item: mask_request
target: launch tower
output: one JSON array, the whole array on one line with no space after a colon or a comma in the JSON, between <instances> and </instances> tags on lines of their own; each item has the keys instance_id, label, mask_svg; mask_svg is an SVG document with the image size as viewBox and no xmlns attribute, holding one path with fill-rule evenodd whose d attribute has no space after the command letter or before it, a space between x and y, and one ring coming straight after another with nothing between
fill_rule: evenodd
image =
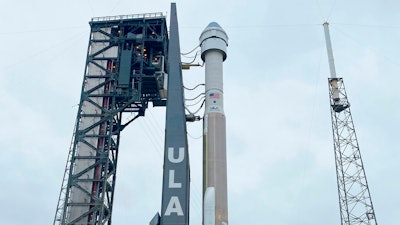
<instances>
[{"instance_id":1,"label":"launch tower","mask_svg":"<svg viewBox=\"0 0 400 225\"><path fill-rule=\"evenodd\" d=\"M168 33L165 16L161 13L140 14L123 16L99 17L93 18L89 23L91 28L81 95L73 137L69 154L53 225L110 225L112 213L118 156L121 131L134 120L145 115L145 111L150 103L154 106L167 106L163 193L161 217L158 213L151 222L155 224L188 224L189 196L189 167L187 150L186 121L183 104L183 93L179 41L179 35L176 14L176 6L172 2L171 7L170 39ZM131 120L126 121L122 119L126 113L135 115ZM132 149L136 151L141 149Z\"/></svg>"}]
</instances>

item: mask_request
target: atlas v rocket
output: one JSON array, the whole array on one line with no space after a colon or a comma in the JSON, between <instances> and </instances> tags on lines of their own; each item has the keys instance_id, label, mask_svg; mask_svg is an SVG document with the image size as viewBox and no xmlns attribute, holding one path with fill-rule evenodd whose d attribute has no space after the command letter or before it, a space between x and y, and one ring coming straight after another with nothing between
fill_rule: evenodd
<instances>
[{"instance_id":1,"label":"atlas v rocket","mask_svg":"<svg viewBox=\"0 0 400 225\"><path fill-rule=\"evenodd\" d=\"M227 190L227 174L226 151L226 122L223 107L223 63L227 56L226 52L228 43L228 37L225 31L215 22L211 22L202 33L199 39L201 48L201 57L205 64L205 109L203 123L203 225L228 225Z\"/></svg>"}]
</instances>

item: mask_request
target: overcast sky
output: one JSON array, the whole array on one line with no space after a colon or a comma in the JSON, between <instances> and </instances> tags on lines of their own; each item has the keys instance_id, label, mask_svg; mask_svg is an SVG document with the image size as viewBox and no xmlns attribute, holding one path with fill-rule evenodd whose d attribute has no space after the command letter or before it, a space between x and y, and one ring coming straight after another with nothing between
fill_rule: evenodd
<instances>
[{"instance_id":1,"label":"overcast sky","mask_svg":"<svg viewBox=\"0 0 400 225\"><path fill-rule=\"evenodd\" d=\"M198 45L198 37L210 21L217 21L229 35L228 57L224 64L224 93L227 128L229 224L320 225L336 225L340 223L329 105L327 80L329 73L322 22L329 21L337 76L344 78L377 219L380 224L394 224L398 221L400 193L399 188L400 157L398 140L400 123L400 64L398 59L400 34L400 2L395 0L379 1L306 0L302 1L286 0L275 1L265 0L250 1L206 0L201 1L177 0L181 52L188 52ZM29 224L34 225L52 224L56 207L79 101L90 29L88 23L91 17L158 12L169 14L170 1L88 0L53 1L47 0L2 0L0 11L1 30L0 35L0 97L2 125L0 132L0 166L3 176L0 180L0 212L2 224L13 225ZM165 116L165 109L149 107L146 116L135 121L122 133L113 214L113 224L147 224L161 206L162 165ZM192 175L191 189L191 225L201 225L201 204L202 122L188 124L189 151ZM185 86L191 87L204 82L204 68L193 68L183 73ZM186 92L187 97L196 96L199 92ZM181 61L192 61L183 57Z\"/></svg>"}]
</instances>

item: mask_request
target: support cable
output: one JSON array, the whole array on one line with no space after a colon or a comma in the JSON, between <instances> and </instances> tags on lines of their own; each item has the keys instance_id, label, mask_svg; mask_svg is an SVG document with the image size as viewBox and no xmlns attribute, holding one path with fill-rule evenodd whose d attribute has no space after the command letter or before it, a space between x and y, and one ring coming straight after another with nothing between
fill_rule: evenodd
<instances>
[{"instance_id":1,"label":"support cable","mask_svg":"<svg viewBox=\"0 0 400 225\"><path fill-rule=\"evenodd\" d=\"M184 55L182 56L187 55L195 51L196 49L200 47L200 45L197 45L195 48L190 51L186 53L181 53L181 55Z\"/></svg>"},{"instance_id":2,"label":"support cable","mask_svg":"<svg viewBox=\"0 0 400 225\"><path fill-rule=\"evenodd\" d=\"M72 48L70 48L70 43L74 44L73 43L81 39L85 33L86 32L80 32L53 45L48 48L41 50L26 57L24 57L8 65L1 68L0 72L4 72L9 70L29 60L45 53L50 52L60 46L64 46L60 52L62 52L49 60L46 62L51 62L61 55L66 54L67 50ZM14 83L13 87L15 88L21 85L23 82L19 80L15 80L17 81L11 81ZM0 91L0 99L4 97L7 91L2 90L4 91Z\"/></svg>"},{"instance_id":3,"label":"support cable","mask_svg":"<svg viewBox=\"0 0 400 225\"><path fill-rule=\"evenodd\" d=\"M206 84L203 83L199 84L192 88L188 88L184 86L183 85L184 89L189 90L194 90L200 86L206 86L204 85Z\"/></svg>"},{"instance_id":4,"label":"support cable","mask_svg":"<svg viewBox=\"0 0 400 225\"><path fill-rule=\"evenodd\" d=\"M332 14L334 8L335 8L337 0L335 0L334 3L333 3L331 8L328 14L327 20L326 20L327 22L330 18Z\"/></svg>"},{"instance_id":5,"label":"support cable","mask_svg":"<svg viewBox=\"0 0 400 225\"><path fill-rule=\"evenodd\" d=\"M2 32L0 32L0 36L6 36L20 34L37 33L50 32L59 31L63 31L77 29L86 29L86 26L71 26L69 27L61 27L42 29L28 30L20 31Z\"/></svg>"},{"instance_id":6,"label":"support cable","mask_svg":"<svg viewBox=\"0 0 400 225\"><path fill-rule=\"evenodd\" d=\"M80 32L52 45L49 47L41 50L22 58L11 64L0 69L0 71L5 71L19 64L36 57L47 52L54 50L56 47L61 46L65 46L65 44L69 42L73 42L77 40L82 38L85 33L86 35L86 31L84 32Z\"/></svg>"},{"instance_id":7,"label":"support cable","mask_svg":"<svg viewBox=\"0 0 400 225\"><path fill-rule=\"evenodd\" d=\"M351 40L360 47L364 47L369 50L376 53L378 55L380 55L387 60L387 61L392 63L392 64L397 66L400 67L400 64L395 60L394 60L387 56L378 52L378 50L372 48L351 36L351 35L338 28L337 26L332 26L332 28L340 32L344 36L350 39ZM395 28L397 27L392 27Z\"/></svg>"},{"instance_id":8,"label":"support cable","mask_svg":"<svg viewBox=\"0 0 400 225\"><path fill-rule=\"evenodd\" d=\"M191 112L188 108L188 107L185 106L186 111L193 115L197 114L202 108L205 103L205 101L204 99L201 105L195 112Z\"/></svg>"},{"instance_id":9,"label":"support cable","mask_svg":"<svg viewBox=\"0 0 400 225\"><path fill-rule=\"evenodd\" d=\"M159 142L161 147L162 146L161 150L162 149L163 149L164 138L163 134L165 133L161 132L159 132L164 130L164 128L160 126L157 122L156 118L154 116L151 111L153 110L148 110L148 114L146 114L151 116L149 117L152 117L145 121L147 122L148 121L151 126L149 127L152 129L151 133L156 137L158 144Z\"/></svg>"},{"instance_id":10,"label":"support cable","mask_svg":"<svg viewBox=\"0 0 400 225\"><path fill-rule=\"evenodd\" d=\"M318 0L315 0L316 3L321 17L323 21L327 21L324 17L322 11L321 6Z\"/></svg>"},{"instance_id":11,"label":"support cable","mask_svg":"<svg viewBox=\"0 0 400 225\"><path fill-rule=\"evenodd\" d=\"M205 97L204 96L200 98L201 99L196 102L197 103L189 104L185 104L185 106L194 106L198 104L202 101L204 101Z\"/></svg>"},{"instance_id":12,"label":"support cable","mask_svg":"<svg viewBox=\"0 0 400 225\"><path fill-rule=\"evenodd\" d=\"M111 11L111 13L114 12L114 11L121 2L123 0L118 0L120 1L117 1Z\"/></svg>"},{"instance_id":13,"label":"support cable","mask_svg":"<svg viewBox=\"0 0 400 225\"><path fill-rule=\"evenodd\" d=\"M157 137L152 134L155 132L152 132L149 125L146 120L143 120L143 123L139 123L142 127L145 133L145 134L148 138L149 142L153 145L153 149L155 149L155 151L161 160L163 159L163 152L162 152L159 150L164 148L163 147L162 143L160 143Z\"/></svg>"},{"instance_id":14,"label":"support cable","mask_svg":"<svg viewBox=\"0 0 400 225\"><path fill-rule=\"evenodd\" d=\"M66 167L65 165L64 173L61 186L61 190L60 192L58 201L55 215L53 223L53 225L55 225L62 220L63 214L64 205L67 200L65 197L66 191L67 191L68 177L70 169L70 165L72 157L73 148L75 137L75 132L79 122L80 121L76 120L75 123L73 130L73 134L71 140L67 158Z\"/></svg>"},{"instance_id":15,"label":"support cable","mask_svg":"<svg viewBox=\"0 0 400 225\"><path fill-rule=\"evenodd\" d=\"M193 98L189 99L186 99L185 97L185 101L191 101L195 100L200 97L206 94L202 93L200 93L200 94Z\"/></svg>"},{"instance_id":16,"label":"support cable","mask_svg":"<svg viewBox=\"0 0 400 225\"><path fill-rule=\"evenodd\" d=\"M198 53L202 52L199 50L197 51L196 52L194 56L189 56L183 55L183 57L188 58L193 58L197 57Z\"/></svg>"},{"instance_id":17,"label":"support cable","mask_svg":"<svg viewBox=\"0 0 400 225\"><path fill-rule=\"evenodd\" d=\"M183 62L183 64L192 64L197 58L197 56L200 51L198 51L196 52L194 57L189 57L192 58L194 59L190 62Z\"/></svg>"},{"instance_id":18,"label":"support cable","mask_svg":"<svg viewBox=\"0 0 400 225\"><path fill-rule=\"evenodd\" d=\"M366 27L379 28L391 28L396 29L400 28L400 25L391 25L375 24L360 24L344 23L330 23L330 25L335 25L352 26Z\"/></svg>"}]
</instances>

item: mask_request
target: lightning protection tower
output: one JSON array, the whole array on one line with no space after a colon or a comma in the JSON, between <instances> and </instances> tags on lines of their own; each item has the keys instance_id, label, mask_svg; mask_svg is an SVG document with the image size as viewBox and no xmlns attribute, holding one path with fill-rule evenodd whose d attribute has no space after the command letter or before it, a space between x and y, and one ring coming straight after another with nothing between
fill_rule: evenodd
<instances>
[{"instance_id":1,"label":"lightning protection tower","mask_svg":"<svg viewBox=\"0 0 400 225\"><path fill-rule=\"evenodd\" d=\"M328 80L329 84L329 92L334 148L339 202L341 222L342 225L377 225L377 223L369 189L362 159L350 110L350 106L343 81L343 78L337 78L334 63L328 24L326 21L323 25L324 27L326 42L330 71L331 76Z\"/></svg>"}]
</instances>

